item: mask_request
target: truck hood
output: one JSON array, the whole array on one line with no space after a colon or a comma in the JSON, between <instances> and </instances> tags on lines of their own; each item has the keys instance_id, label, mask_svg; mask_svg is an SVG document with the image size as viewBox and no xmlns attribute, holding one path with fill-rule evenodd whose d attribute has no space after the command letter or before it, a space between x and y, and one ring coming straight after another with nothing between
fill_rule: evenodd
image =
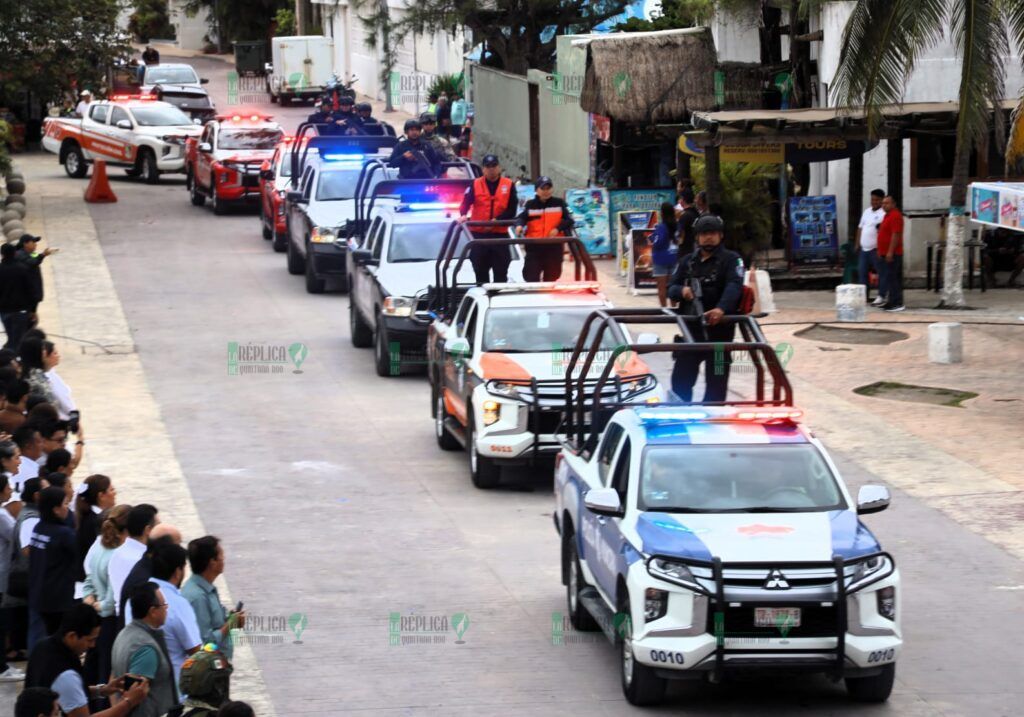
<instances>
[{"instance_id":1,"label":"truck hood","mask_svg":"<svg viewBox=\"0 0 1024 717\"><path fill-rule=\"evenodd\" d=\"M195 96L196 97L207 97L208 93L203 87L194 85L170 84L153 85L153 88L162 92L171 94Z\"/></svg>"},{"instance_id":2,"label":"truck hood","mask_svg":"<svg viewBox=\"0 0 1024 717\"><path fill-rule=\"evenodd\" d=\"M305 208L307 214L313 226L322 227L337 228L343 226L347 221L355 218L355 202L351 199L341 199L332 201L312 202Z\"/></svg>"},{"instance_id":3,"label":"truck hood","mask_svg":"<svg viewBox=\"0 0 1024 717\"><path fill-rule=\"evenodd\" d=\"M229 161L239 163L260 163L271 158L273 154L273 150L218 150L214 154L216 160L222 162Z\"/></svg>"},{"instance_id":4,"label":"truck hood","mask_svg":"<svg viewBox=\"0 0 1024 717\"><path fill-rule=\"evenodd\" d=\"M391 263L382 263L377 272L377 278L379 282L389 295L396 296L413 297L436 283L435 261L428 260ZM474 273L468 260L460 270L458 278L459 283L470 283L474 281Z\"/></svg>"},{"instance_id":5,"label":"truck hood","mask_svg":"<svg viewBox=\"0 0 1024 717\"><path fill-rule=\"evenodd\" d=\"M829 562L836 553L848 559L878 551L880 547L874 536L860 521L853 510L807 513L734 513L680 514L649 512L641 514L635 526L645 555L656 554L671 557L685 557L707 560L718 557L724 562L793 562L812 561Z\"/></svg>"},{"instance_id":6,"label":"truck hood","mask_svg":"<svg viewBox=\"0 0 1024 717\"><path fill-rule=\"evenodd\" d=\"M517 380L527 380L531 377L535 377L539 380L552 379L564 379L572 351L553 351L531 353L505 353L493 351L483 353L480 358L481 377L485 380L496 379ZM635 354L628 355L623 354L616 358L612 375L635 375L649 372L647 365ZM599 356L592 365L587 377L597 379L607 364L607 359L603 359ZM579 375L580 366L574 374Z\"/></svg>"}]
</instances>

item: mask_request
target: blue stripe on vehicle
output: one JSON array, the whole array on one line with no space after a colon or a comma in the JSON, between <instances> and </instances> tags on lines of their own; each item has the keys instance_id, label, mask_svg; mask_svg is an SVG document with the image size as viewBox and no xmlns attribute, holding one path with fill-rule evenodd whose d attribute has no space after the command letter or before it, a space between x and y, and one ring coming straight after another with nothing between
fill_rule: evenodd
<instances>
[{"instance_id":1,"label":"blue stripe on vehicle","mask_svg":"<svg viewBox=\"0 0 1024 717\"><path fill-rule=\"evenodd\" d=\"M662 443L674 445L690 445L691 441L687 424L683 423L667 423L661 425L655 424L647 427L647 438L649 443Z\"/></svg>"},{"instance_id":2,"label":"blue stripe on vehicle","mask_svg":"<svg viewBox=\"0 0 1024 717\"><path fill-rule=\"evenodd\" d=\"M833 511L829 514L832 542L832 553L840 555L846 559L854 558L881 550L876 538L871 532L859 519L853 510Z\"/></svg>"},{"instance_id":3,"label":"blue stripe on vehicle","mask_svg":"<svg viewBox=\"0 0 1024 717\"><path fill-rule=\"evenodd\" d=\"M669 556L688 557L711 561L712 554L702 540L698 537L698 533L686 526L685 517L659 512L648 512L640 514L636 527L637 533L641 540L642 550L646 555L656 554Z\"/></svg>"}]
</instances>

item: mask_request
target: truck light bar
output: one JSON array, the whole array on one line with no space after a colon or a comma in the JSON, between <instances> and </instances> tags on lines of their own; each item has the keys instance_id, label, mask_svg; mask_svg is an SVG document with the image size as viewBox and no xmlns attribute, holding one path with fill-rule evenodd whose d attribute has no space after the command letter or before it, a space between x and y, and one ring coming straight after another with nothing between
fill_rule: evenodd
<instances>
[{"instance_id":1,"label":"truck light bar","mask_svg":"<svg viewBox=\"0 0 1024 717\"><path fill-rule=\"evenodd\" d=\"M324 160L329 161L343 161L347 160L356 161L360 161L365 158L365 154L350 154L333 153L321 155Z\"/></svg>"},{"instance_id":2,"label":"truck light bar","mask_svg":"<svg viewBox=\"0 0 1024 717\"><path fill-rule=\"evenodd\" d=\"M792 409L764 410L717 410L713 411L685 410L675 410L667 408L636 408L636 415L642 421L693 422L738 421L761 422L781 421L794 422L803 415L803 411Z\"/></svg>"},{"instance_id":3,"label":"truck light bar","mask_svg":"<svg viewBox=\"0 0 1024 717\"><path fill-rule=\"evenodd\" d=\"M489 291L501 291L505 290L520 291L542 291L573 292L588 291L593 292L602 290L599 282L580 281L582 282L529 282L515 283L511 282L497 283L487 283L482 285L483 289Z\"/></svg>"},{"instance_id":4,"label":"truck light bar","mask_svg":"<svg viewBox=\"0 0 1024 717\"><path fill-rule=\"evenodd\" d=\"M413 211L434 211L448 209L456 209L460 207L462 203L456 202L411 202L413 203L401 204L401 208Z\"/></svg>"}]
</instances>

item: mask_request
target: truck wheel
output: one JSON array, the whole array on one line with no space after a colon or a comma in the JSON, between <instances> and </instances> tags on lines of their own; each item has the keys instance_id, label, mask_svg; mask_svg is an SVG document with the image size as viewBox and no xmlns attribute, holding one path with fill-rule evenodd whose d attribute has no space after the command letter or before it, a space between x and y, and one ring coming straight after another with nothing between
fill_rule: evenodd
<instances>
[{"instance_id":1,"label":"truck wheel","mask_svg":"<svg viewBox=\"0 0 1024 717\"><path fill-rule=\"evenodd\" d=\"M432 396L434 400L435 426L435 433L438 445L442 450L449 451L457 450L461 447L457 440L451 435L445 425L446 420L451 416L446 410L443 393L436 384L432 389Z\"/></svg>"},{"instance_id":2,"label":"truck wheel","mask_svg":"<svg viewBox=\"0 0 1024 717\"><path fill-rule=\"evenodd\" d=\"M214 182L211 188L211 203L214 214L220 216L224 215L227 208L225 203L219 199L216 187L216 180L214 177Z\"/></svg>"},{"instance_id":3,"label":"truck wheel","mask_svg":"<svg viewBox=\"0 0 1024 717\"><path fill-rule=\"evenodd\" d=\"M279 95L278 100L280 106L285 107L290 106L292 100L291 96L288 96L283 93Z\"/></svg>"},{"instance_id":4,"label":"truck wheel","mask_svg":"<svg viewBox=\"0 0 1024 717\"><path fill-rule=\"evenodd\" d=\"M262 236L264 240L270 240L273 235L273 228L272 224L268 223L262 198L261 196L260 207L260 216L262 232Z\"/></svg>"},{"instance_id":5,"label":"truck wheel","mask_svg":"<svg viewBox=\"0 0 1024 717\"><path fill-rule=\"evenodd\" d=\"M326 280L317 278L314 267L314 263L307 247L307 256L305 264L305 284L307 292L311 294L321 294L325 291Z\"/></svg>"},{"instance_id":6,"label":"truck wheel","mask_svg":"<svg viewBox=\"0 0 1024 717\"><path fill-rule=\"evenodd\" d=\"M139 165L141 175L145 182L149 184L155 184L159 182L160 173L158 169L156 157L152 150L146 149L140 150Z\"/></svg>"},{"instance_id":7,"label":"truck wheel","mask_svg":"<svg viewBox=\"0 0 1024 717\"><path fill-rule=\"evenodd\" d=\"M350 336L352 345L359 348L366 348L371 346L373 342L373 333L371 328L361 317L355 305L354 297L350 297L349 302Z\"/></svg>"},{"instance_id":8,"label":"truck wheel","mask_svg":"<svg viewBox=\"0 0 1024 717\"><path fill-rule=\"evenodd\" d=\"M895 672L895 663L882 666L880 673L869 677L845 678L846 687L850 697L859 702L870 703L882 703L888 699L893 688Z\"/></svg>"},{"instance_id":9,"label":"truck wheel","mask_svg":"<svg viewBox=\"0 0 1024 717\"><path fill-rule=\"evenodd\" d=\"M82 178L88 173L88 166L81 149L77 143L71 143L65 151L64 158L64 167L68 176L72 178Z\"/></svg>"},{"instance_id":10,"label":"truck wheel","mask_svg":"<svg viewBox=\"0 0 1024 717\"><path fill-rule=\"evenodd\" d=\"M585 580L581 569L575 537L570 528L566 534L563 546L563 555L564 567L568 576L567 587L567 605L570 622L576 630L589 632L599 630L600 626L579 599L579 595L588 585Z\"/></svg>"},{"instance_id":11,"label":"truck wheel","mask_svg":"<svg viewBox=\"0 0 1024 717\"><path fill-rule=\"evenodd\" d=\"M272 247L275 252L282 253L286 251L289 240L287 234L278 234L275 229L272 241Z\"/></svg>"},{"instance_id":12,"label":"truck wheel","mask_svg":"<svg viewBox=\"0 0 1024 717\"><path fill-rule=\"evenodd\" d=\"M486 490L495 488L499 485L501 474L501 468L494 459L478 455L475 438L475 430L473 424L473 410L471 405L467 405L468 426L467 431L467 452L469 456L470 473L473 484L476 488Z\"/></svg>"},{"instance_id":13,"label":"truck wheel","mask_svg":"<svg viewBox=\"0 0 1024 717\"><path fill-rule=\"evenodd\" d=\"M205 204L206 198L199 188L197 179L190 172L187 176L187 183L189 190L190 200L192 205L201 207Z\"/></svg>"},{"instance_id":14,"label":"truck wheel","mask_svg":"<svg viewBox=\"0 0 1024 717\"><path fill-rule=\"evenodd\" d=\"M382 317L378 312L374 340L374 357L375 369L378 376L385 377L395 376L401 372L401 365L400 361L392 362L389 337Z\"/></svg>"},{"instance_id":15,"label":"truck wheel","mask_svg":"<svg viewBox=\"0 0 1024 717\"><path fill-rule=\"evenodd\" d=\"M141 174L141 170L135 167L125 168L125 173L128 177L133 178L138 178Z\"/></svg>"},{"instance_id":16,"label":"truck wheel","mask_svg":"<svg viewBox=\"0 0 1024 717\"><path fill-rule=\"evenodd\" d=\"M616 629L616 639L620 648L621 681L624 695L629 703L636 706L650 706L662 702L666 688L666 680L658 676L654 669L638 662L633 654L632 625L629 599L627 595L621 602L619 610L625 617Z\"/></svg>"},{"instance_id":17,"label":"truck wheel","mask_svg":"<svg viewBox=\"0 0 1024 717\"><path fill-rule=\"evenodd\" d=\"M305 259L299 255L293 241L289 238L287 241L287 250L286 259L287 269L290 274L295 275L303 274L305 270Z\"/></svg>"}]
</instances>

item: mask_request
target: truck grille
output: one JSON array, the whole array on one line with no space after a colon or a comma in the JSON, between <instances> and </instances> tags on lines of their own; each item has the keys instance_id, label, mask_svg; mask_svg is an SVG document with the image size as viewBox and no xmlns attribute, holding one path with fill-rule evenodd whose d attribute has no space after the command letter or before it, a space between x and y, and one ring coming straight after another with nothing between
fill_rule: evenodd
<instances>
[{"instance_id":1,"label":"truck grille","mask_svg":"<svg viewBox=\"0 0 1024 717\"><path fill-rule=\"evenodd\" d=\"M801 623L799 627L782 628L774 626L768 627L755 626L755 607L782 607L781 603L744 603L738 606L728 605L724 612L724 622L723 629L725 638L782 638L836 637L837 633L837 614L835 605L824 606L818 603L800 603L786 604L785 607L796 607L801 609ZM707 619L707 631L715 635L715 610L709 609Z\"/></svg>"}]
</instances>

